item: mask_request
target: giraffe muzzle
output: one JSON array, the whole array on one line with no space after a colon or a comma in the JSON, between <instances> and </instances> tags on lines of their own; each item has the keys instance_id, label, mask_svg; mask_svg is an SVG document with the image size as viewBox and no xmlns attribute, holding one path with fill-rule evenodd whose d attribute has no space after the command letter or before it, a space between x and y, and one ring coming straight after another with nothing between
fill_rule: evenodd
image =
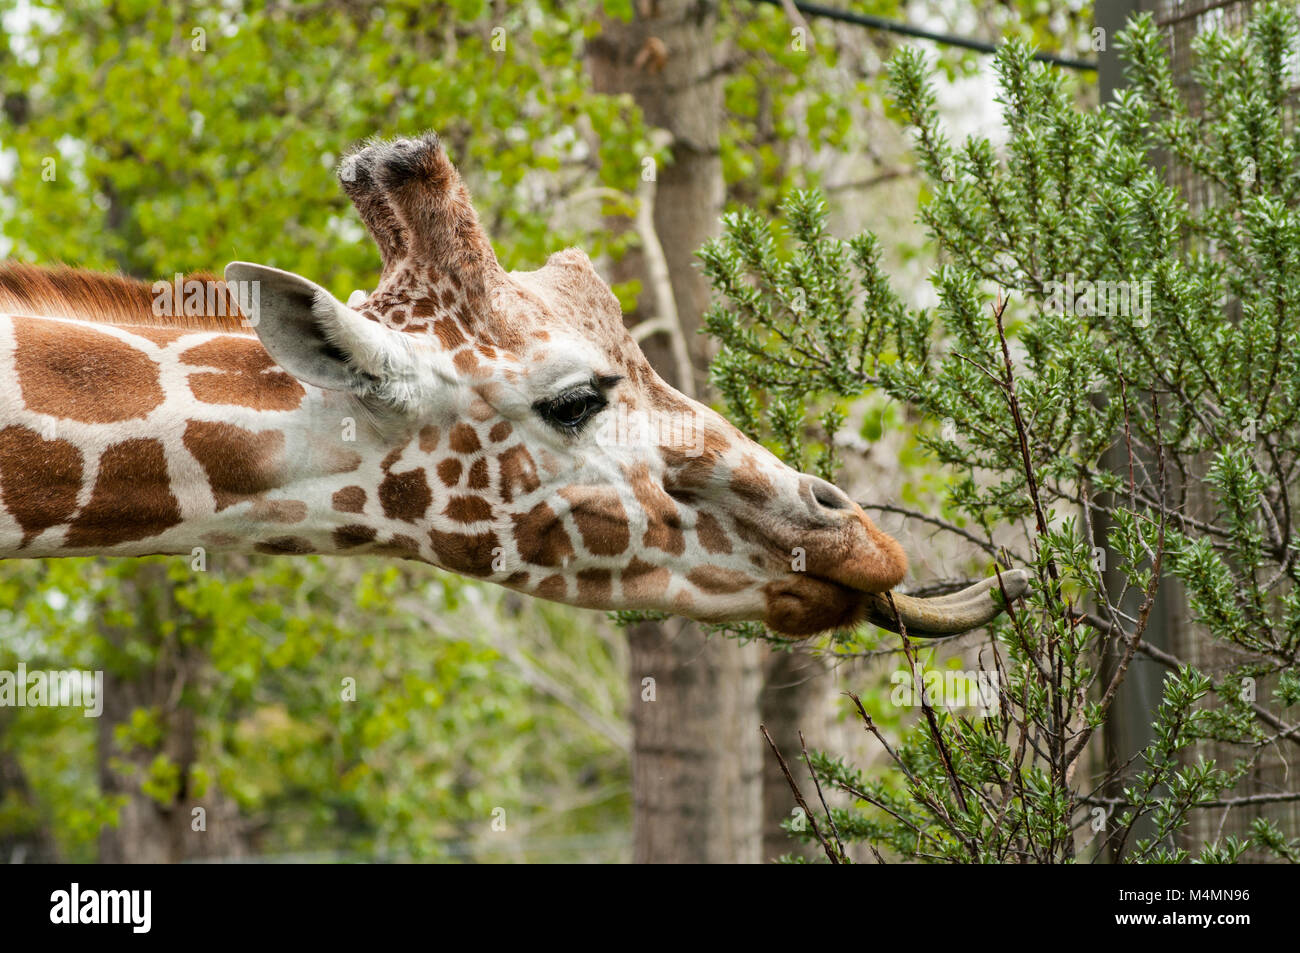
<instances>
[{"instance_id":1,"label":"giraffe muzzle","mask_svg":"<svg viewBox=\"0 0 1300 953\"><path fill-rule=\"evenodd\" d=\"M897 540L877 528L861 506L832 484L804 474L800 481L800 495L807 513L821 529L808 528L809 532L830 533L816 547L808 546L807 579L770 585L768 589L768 627L799 638L829 628L846 628L865 622L920 638L942 638L956 635L987 625L1003 611L1003 607L1026 594L1033 576L1023 569L1009 569L956 592L930 597L918 597L895 591L907 570L907 559Z\"/></svg>"}]
</instances>

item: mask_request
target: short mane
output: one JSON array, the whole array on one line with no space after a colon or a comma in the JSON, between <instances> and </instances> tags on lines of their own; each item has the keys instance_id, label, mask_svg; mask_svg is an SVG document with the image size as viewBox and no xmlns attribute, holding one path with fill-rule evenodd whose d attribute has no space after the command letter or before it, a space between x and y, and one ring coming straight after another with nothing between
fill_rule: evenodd
<instances>
[{"instance_id":1,"label":"short mane","mask_svg":"<svg viewBox=\"0 0 1300 953\"><path fill-rule=\"evenodd\" d=\"M155 293L151 284L121 275L101 273L65 266L45 267L10 261L0 263L0 312L45 317L64 317L113 325L179 328L252 334L251 328L244 324L235 296L228 291L223 281L208 273L186 274L184 289L196 287L188 282L201 282L203 304L187 308L185 299L162 315L154 313ZM207 291L211 286L214 301L209 303ZM224 297L224 307L212 307Z\"/></svg>"}]
</instances>

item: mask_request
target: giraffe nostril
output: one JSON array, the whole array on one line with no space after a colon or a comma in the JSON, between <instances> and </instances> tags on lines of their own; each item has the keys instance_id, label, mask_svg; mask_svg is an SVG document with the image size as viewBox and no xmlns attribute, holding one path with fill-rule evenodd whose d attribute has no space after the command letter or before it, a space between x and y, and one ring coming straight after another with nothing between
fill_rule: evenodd
<instances>
[{"instance_id":1,"label":"giraffe nostril","mask_svg":"<svg viewBox=\"0 0 1300 953\"><path fill-rule=\"evenodd\" d=\"M847 510L852 509L852 505L846 494L833 485L824 481L813 479L812 484L812 495L817 504L826 509L835 510Z\"/></svg>"}]
</instances>

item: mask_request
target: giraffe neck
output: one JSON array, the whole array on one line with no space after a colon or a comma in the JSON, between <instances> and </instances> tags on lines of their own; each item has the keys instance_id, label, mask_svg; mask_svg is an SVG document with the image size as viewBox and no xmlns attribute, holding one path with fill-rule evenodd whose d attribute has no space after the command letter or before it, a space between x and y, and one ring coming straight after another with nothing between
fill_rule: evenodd
<instances>
[{"instance_id":1,"label":"giraffe neck","mask_svg":"<svg viewBox=\"0 0 1300 953\"><path fill-rule=\"evenodd\" d=\"M191 553L195 550L289 553L385 550L415 557L421 544L401 531L413 510L428 507L428 487L403 484L399 464L404 440L389 433L382 443L352 397L302 384L278 369L255 336L174 328L109 325L67 319L0 316L0 557Z\"/></svg>"}]
</instances>

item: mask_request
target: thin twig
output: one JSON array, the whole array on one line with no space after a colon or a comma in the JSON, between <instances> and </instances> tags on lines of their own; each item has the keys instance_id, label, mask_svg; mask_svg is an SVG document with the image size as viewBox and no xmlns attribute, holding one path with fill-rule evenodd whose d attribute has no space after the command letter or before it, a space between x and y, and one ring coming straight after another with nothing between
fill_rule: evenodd
<instances>
[{"instance_id":1,"label":"thin twig","mask_svg":"<svg viewBox=\"0 0 1300 953\"><path fill-rule=\"evenodd\" d=\"M803 733L798 731L803 757L815 786L819 799L826 814L827 820L837 845L839 855L843 858L847 856L831 811L826 801L815 771L812 766Z\"/></svg>"},{"instance_id":2,"label":"thin twig","mask_svg":"<svg viewBox=\"0 0 1300 953\"><path fill-rule=\"evenodd\" d=\"M810 823L812 831L832 864L839 864L843 862L821 832L814 813L810 809L790 771L788 765L771 736L764 725L760 725L760 729L777 759L786 780L795 798L797 804L803 811Z\"/></svg>"}]
</instances>

